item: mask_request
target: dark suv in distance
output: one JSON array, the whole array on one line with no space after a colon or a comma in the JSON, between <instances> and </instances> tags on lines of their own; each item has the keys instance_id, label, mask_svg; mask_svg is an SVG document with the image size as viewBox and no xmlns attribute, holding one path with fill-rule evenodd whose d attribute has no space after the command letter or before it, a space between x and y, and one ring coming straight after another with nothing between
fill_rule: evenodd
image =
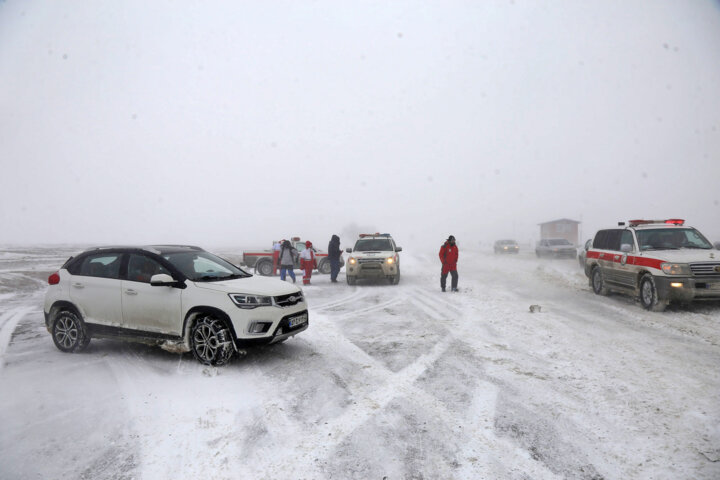
<instances>
[{"instance_id":1,"label":"dark suv in distance","mask_svg":"<svg viewBox=\"0 0 720 480\"><path fill-rule=\"evenodd\" d=\"M519 246L517 241L509 239L502 240L497 240L494 244L493 249L495 254L504 253L519 253Z\"/></svg>"},{"instance_id":2,"label":"dark suv in distance","mask_svg":"<svg viewBox=\"0 0 720 480\"><path fill-rule=\"evenodd\" d=\"M536 246L535 252L537 257L569 258L575 258L577 254L576 247L566 239L562 238L552 238L540 240Z\"/></svg>"}]
</instances>

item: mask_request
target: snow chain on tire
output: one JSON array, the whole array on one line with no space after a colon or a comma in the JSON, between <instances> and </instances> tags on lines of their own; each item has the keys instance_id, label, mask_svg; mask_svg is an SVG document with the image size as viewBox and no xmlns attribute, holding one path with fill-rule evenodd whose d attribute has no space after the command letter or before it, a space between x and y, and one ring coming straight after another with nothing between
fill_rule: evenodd
<instances>
[{"instance_id":1,"label":"snow chain on tire","mask_svg":"<svg viewBox=\"0 0 720 480\"><path fill-rule=\"evenodd\" d=\"M217 319L210 315L206 315L197 319L193 326L191 333L191 347L193 354L197 360L206 365L219 366L228 362L234 352L234 346L231 333L224 321Z\"/></svg>"}]
</instances>

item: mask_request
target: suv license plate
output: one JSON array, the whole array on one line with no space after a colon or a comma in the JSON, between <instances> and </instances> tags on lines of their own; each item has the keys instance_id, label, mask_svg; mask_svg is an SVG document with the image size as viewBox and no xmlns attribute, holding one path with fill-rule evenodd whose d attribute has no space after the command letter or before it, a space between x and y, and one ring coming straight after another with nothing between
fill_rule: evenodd
<instances>
[{"instance_id":1,"label":"suv license plate","mask_svg":"<svg viewBox=\"0 0 720 480\"><path fill-rule=\"evenodd\" d=\"M295 317L291 317L288 322L289 323L289 327L292 328L305 323L308 321L308 316L307 314L303 314Z\"/></svg>"}]
</instances>

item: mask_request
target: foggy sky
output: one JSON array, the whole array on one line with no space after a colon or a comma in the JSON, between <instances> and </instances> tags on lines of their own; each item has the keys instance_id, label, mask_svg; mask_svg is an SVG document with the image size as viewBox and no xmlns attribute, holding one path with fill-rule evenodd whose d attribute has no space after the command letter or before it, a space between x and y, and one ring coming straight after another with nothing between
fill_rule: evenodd
<instances>
[{"instance_id":1,"label":"foggy sky","mask_svg":"<svg viewBox=\"0 0 720 480\"><path fill-rule=\"evenodd\" d=\"M512 236L525 243L539 237L539 223L560 218L582 221L582 238L628 218L685 218L715 241L720 240L720 2L693 0L628 1L624 0L435 2L231 1L55 1L7 0L0 6L0 243L187 243L212 246L264 245L277 238L298 235L324 247L332 234L367 229L393 233L400 245L438 245L452 232L466 246Z\"/></svg>"}]
</instances>

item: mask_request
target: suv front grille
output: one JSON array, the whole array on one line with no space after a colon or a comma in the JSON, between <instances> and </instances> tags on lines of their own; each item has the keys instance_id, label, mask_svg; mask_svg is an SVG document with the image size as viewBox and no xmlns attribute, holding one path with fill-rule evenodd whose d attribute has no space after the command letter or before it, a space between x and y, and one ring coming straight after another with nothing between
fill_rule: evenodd
<instances>
[{"instance_id":1,"label":"suv front grille","mask_svg":"<svg viewBox=\"0 0 720 480\"><path fill-rule=\"evenodd\" d=\"M363 264L382 264L384 260L385 259L358 259L358 263Z\"/></svg>"},{"instance_id":2,"label":"suv front grille","mask_svg":"<svg viewBox=\"0 0 720 480\"><path fill-rule=\"evenodd\" d=\"M278 296L275 297L275 302L277 306L282 307L286 307L293 306L303 301L303 297L302 293L293 293L293 294Z\"/></svg>"},{"instance_id":3,"label":"suv front grille","mask_svg":"<svg viewBox=\"0 0 720 480\"><path fill-rule=\"evenodd\" d=\"M698 276L720 276L720 262L716 262L712 263L696 263L690 264L690 268L693 275Z\"/></svg>"}]
</instances>

